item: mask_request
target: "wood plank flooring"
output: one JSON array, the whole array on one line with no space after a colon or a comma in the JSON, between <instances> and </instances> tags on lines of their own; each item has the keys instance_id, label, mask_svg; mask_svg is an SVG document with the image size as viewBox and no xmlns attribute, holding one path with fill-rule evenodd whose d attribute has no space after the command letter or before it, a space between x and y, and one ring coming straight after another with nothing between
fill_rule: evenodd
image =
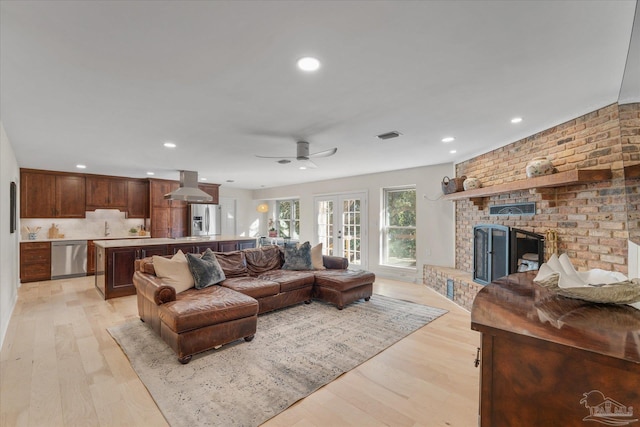
<instances>
[{"instance_id":1,"label":"wood plank flooring","mask_svg":"<svg viewBox=\"0 0 640 427\"><path fill-rule=\"evenodd\" d=\"M93 286L93 276L23 284L19 289L17 302L0 355L0 426L167 426L166 421L118 346L108 333L106 328L138 317L135 296L102 301ZM378 279L373 292L450 310L446 314L296 404L263 425L268 427L293 426L452 426L467 427L477 425L479 369L473 365L480 334L470 330L470 314L423 285Z\"/></svg>"}]
</instances>

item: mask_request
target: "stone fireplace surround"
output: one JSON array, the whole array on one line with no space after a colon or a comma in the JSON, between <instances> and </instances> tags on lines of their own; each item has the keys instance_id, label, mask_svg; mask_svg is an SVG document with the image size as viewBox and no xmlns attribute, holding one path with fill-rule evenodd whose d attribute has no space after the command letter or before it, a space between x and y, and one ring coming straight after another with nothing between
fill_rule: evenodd
<instances>
[{"instance_id":1,"label":"stone fireplace surround","mask_svg":"<svg viewBox=\"0 0 640 427\"><path fill-rule=\"evenodd\" d=\"M628 274L627 221L623 159L640 161L637 143L640 127L640 103L621 105L615 103L456 165L456 176L478 177L485 187L526 179L525 166L533 157L548 156L558 172L590 168L611 168L613 177L608 181L552 188L525 190L486 197L480 207L468 199L455 201L455 267L423 265L423 284L444 295L453 290L453 301L469 310L482 285L473 282L473 227L480 224L494 224L517 228L544 235L550 229L558 231L558 253L566 253L578 271L599 268ZM489 216L489 205L535 202L537 208L534 216Z\"/></svg>"}]
</instances>

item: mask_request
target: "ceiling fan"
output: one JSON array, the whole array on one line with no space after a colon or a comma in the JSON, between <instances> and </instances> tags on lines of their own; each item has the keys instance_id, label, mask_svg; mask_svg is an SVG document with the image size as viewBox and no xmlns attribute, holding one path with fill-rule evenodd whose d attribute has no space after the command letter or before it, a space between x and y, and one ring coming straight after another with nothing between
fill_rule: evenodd
<instances>
[{"instance_id":1,"label":"ceiling fan","mask_svg":"<svg viewBox=\"0 0 640 427\"><path fill-rule=\"evenodd\" d=\"M312 158L328 157L333 155L337 152L337 148L334 148L310 154L309 151L309 142L305 141L296 141L297 149L296 156L291 157L275 156L268 156L256 155L256 157L263 158L277 158L279 164L286 164L292 161L288 159L295 159L303 164L299 165L301 169L308 168L317 168L317 165L310 160Z\"/></svg>"}]
</instances>

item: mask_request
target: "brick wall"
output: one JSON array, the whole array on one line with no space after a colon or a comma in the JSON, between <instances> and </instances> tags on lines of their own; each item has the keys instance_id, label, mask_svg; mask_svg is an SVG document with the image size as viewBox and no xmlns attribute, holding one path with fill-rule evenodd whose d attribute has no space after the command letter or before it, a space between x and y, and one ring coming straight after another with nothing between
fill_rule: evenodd
<instances>
[{"instance_id":1,"label":"brick wall","mask_svg":"<svg viewBox=\"0 0 640 427\"><path fill-rule=\"evenodd\" d=\"M550 159L559 172L582 168L612 168L613 179L603 182L546 189L520 191L486 198L483 206L477 207L469 200L456 201L456 268L471 273L473 256L472 248L473 226L477 224L499 224L544 234L550 229L558 232L558 248L560 253L567 253L578 270L599 268L627 273L627 250L626 205L624 186L619 108L616 103L457 165L455 175L480 178L484 187L513 181L526 179L525 166L534 157L545 156ZM488 206L522 202L536 202L537 213L533 216L488 216Z\"/></svg>"},{"instance_id":2,"label":"brick wall","mask_svg":"<svg viewBox=\"0 0 640 427\"><path fill-rule=\"evenodd\" d=\"M582 168L612 168L613 179L603 182L529 191L520 191L486 198L483 206L477 207L469 200L456 201L456 269L472 272L472 230L474 225L486 223L506 225L544 234L550 229L558 231L558 252L567 253L578 270L599 268L627 273L627 245L626 212L620 131L619 108L616 103L457 165L456 176L478 177L485 186L526 179L525 166L533 157L544 156L550 159L559 172ZM513 216L501 217L488 215L488 206L521 202L536 202L537 213L533 216Z\"/></svg>"}]
</instances>

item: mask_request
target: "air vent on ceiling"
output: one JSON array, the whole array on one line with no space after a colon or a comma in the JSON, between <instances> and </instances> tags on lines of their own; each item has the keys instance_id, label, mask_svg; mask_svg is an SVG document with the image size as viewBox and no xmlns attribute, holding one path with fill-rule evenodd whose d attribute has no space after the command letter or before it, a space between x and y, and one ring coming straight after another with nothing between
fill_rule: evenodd
<instances>
[{"instance_id":1,"label":"air vent on ceiling","mask_svg":"<svg viewBox=\"0 0 640 427\"><path fill-rule=\"evenodd\" d=\"M388 139L395 138L401 135L401 133L397 131L393 131L389 132L377 135L378 138L384 140Z\"/></svg>"},{"instance_id":2,"label":"air vent on ceiling","mask_svg":"<svg viewBox=\"0 0 640 427\"><path fill-rule=\"evenodd\" d=\"M520 203L503 205L489 206L489 215L535 215L536 211L536 205L534 201L530 203Z\"/></svg>"}]
</instances>

